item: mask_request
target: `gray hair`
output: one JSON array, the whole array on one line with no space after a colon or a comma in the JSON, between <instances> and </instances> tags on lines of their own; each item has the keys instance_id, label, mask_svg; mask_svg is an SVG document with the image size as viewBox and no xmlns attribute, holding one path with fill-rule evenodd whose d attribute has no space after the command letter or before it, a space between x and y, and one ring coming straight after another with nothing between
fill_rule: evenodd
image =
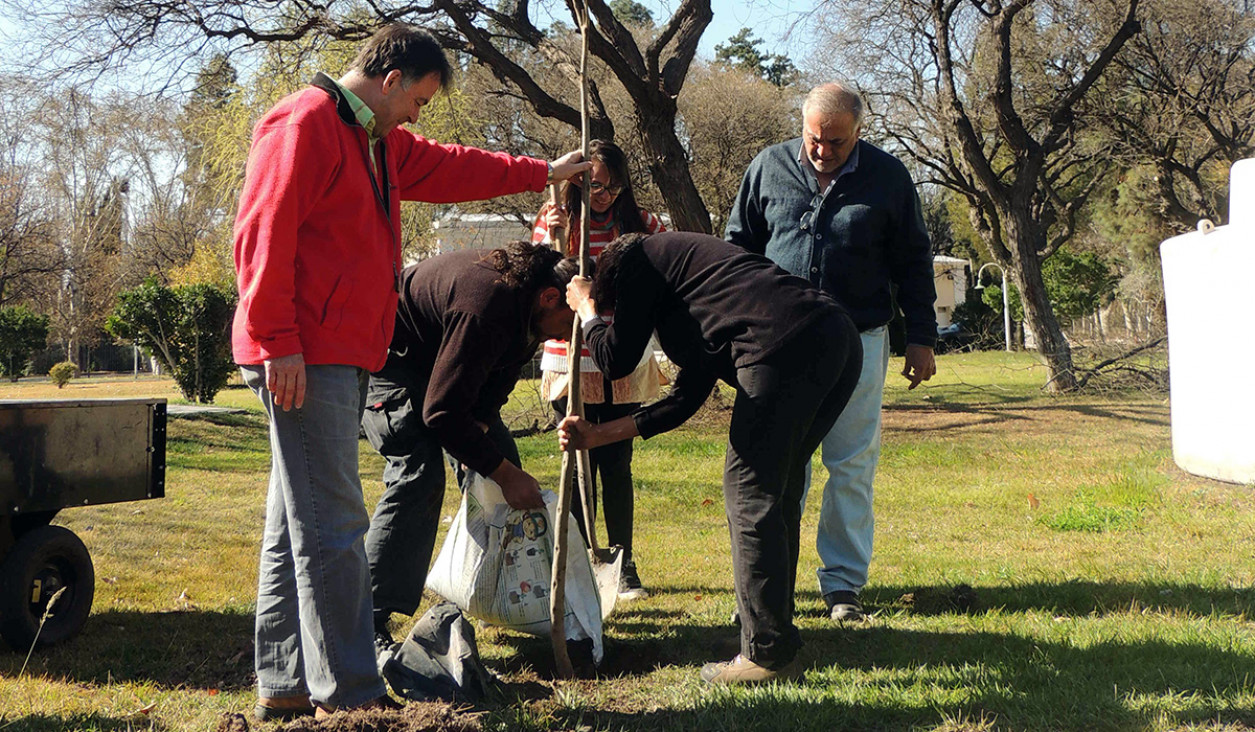
<instances>
[{"instance_id":1,"label":"gray hair","mask_svg":"<svg viewBox=\"0 0 1255 732\"><path fill-rule=\"evenodd\" d=\"M841 82L834 81L814 87L805 98L802 108L803 118L813 110L825 116L832 116L838 114L848 114L853 117L856 126L861 126L864 116L864 106L862 98L854 89Z\"/></svg>"}]
</instances>

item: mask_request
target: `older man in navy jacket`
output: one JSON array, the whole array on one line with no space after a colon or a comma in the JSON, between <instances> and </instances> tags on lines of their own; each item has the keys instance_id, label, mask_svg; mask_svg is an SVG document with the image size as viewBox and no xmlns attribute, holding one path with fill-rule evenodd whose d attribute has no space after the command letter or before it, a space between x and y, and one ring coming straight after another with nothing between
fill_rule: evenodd
<instances>
[{"instance_id":1,"label":"older man in navy jacket","mask_svg":"<svg viewBox=\"0 0 1255 732\"><path fill-rule=\"evenodd\" d=\"M848 310L860 332L863 348L862 370L855 394L819 448L829 476L824 487L817 546L822 565L817 576L831 618L840 621L862 620L864 616L859 594L867 579L873 540L872 485L880 447L880 412L889 353L886 325L893 316L895 292L906 322L907 350L903 373L912 389L936 373L933 349L936 339L932 253L915 187L903 163L859 137L864 109L859 95L841 83L829 83L812 89L803 106L803 136L762 150L748 168L727 225L726 240L767 257L835 297Z\"/></svg>"}]
</instances>

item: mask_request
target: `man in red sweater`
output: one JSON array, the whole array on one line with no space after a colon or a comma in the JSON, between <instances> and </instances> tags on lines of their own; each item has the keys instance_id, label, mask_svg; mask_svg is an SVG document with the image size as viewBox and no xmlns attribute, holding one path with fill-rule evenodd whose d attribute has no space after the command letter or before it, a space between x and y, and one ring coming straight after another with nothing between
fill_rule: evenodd
<instances>
[{"instance_id":1,"label":"man in red sweater","mask_svg":"<svg viewBox=\"0 0 1255 732\"><path fill-rule=\"evenodd\" d=\"M370 578L363 538L369 524L358 473L358 432L368 374L383 367L395 323L401 255L400 200L453 203L544 188L548 182L573 176L590 167L574 152L552 163L428 141L401 127L417 120L423 106L450 81L450 67L437 41L424 31L398 24L383 28L363 45L347 73L338 81L319 73L310 86L282 100L256 124L235 227L234 251L240 299L233 326L233 356L269 413L272 467L260 561L256 623L257 717L271 719L345 708L386 706L391 703L376 667L372 630Z\"/></svg>"}]
</instances>

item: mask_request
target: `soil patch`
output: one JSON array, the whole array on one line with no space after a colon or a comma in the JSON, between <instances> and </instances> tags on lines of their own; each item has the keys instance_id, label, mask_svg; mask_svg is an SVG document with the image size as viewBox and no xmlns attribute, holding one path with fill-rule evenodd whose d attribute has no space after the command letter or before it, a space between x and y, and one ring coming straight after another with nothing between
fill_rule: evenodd
<instances>
[{"instance_id":1,"label":"soil patch","mask_svg":"<svg viewBox=\"0 0 1255 732\"><path fill-rule=\"evenodd\" d=\"M449 704L409 702L401 710L348 710L340 712L322 720L306 717L290 722L280 729L284 732L481 732L480 714L454 710Z\"/></svg>"}]
</instances>

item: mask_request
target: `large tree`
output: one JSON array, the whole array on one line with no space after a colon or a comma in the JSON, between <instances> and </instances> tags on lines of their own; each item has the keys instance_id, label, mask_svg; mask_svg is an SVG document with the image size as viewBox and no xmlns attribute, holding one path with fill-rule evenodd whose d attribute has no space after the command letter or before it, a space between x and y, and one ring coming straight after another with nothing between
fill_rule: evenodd
<instances>
[{"instance_id":1,"label":"large tree","mask_svg":"<svg viewBox=\"0 0 1255 732\"><path fill-rule=\"evenodd\" d=\"M1097 85L1127 42L1138 33L1138 0L853 0L828 6L829 20L862 20L829 45L848 70L855 70L871 101L880 132L925 170L928 182L954 191L968 202L972 224L994 260L1004 268L1023 295L1027 323L1047 368L1049 389L1066 392L1078 386L1071 353L1042 278L1042 263L1077 233L1083 209L1111 166L1111 148L1087 133L1087 115Z\"/></svg>"},{"instance_id":2,"label":"large tree","mask_svg":"<svg viewBox=\"0 0 1255 732\"><path fill-rule=\"evenodd\" d=\"M0 164L0 306L31 298L39 287L38 283L59 270L61 262L60 253L53 243L51 218L43 197L34 182L34 176L26 164L5 159Z\"/></svg>"},{"instance_id":3,"label":"large tree","mask_svg":"<svg viewBox=\"0 0 1255 732\"><path fill-rule=\"evenodd\" d=\"M612 0L607 4L618 19L628 25L633 26L652 27L654 23L653 14L648 8L633 0Z\"/></svg>"},{"instance_id":4,"label":"large tree","mask_svg":"<svg viewBox=\"0 0 1255 732\"><path fill-rule=\"evenodd\" d=\"M719 63L697 65L691 75L691 79L680 99L680 109L691 155L691 167L702 195L711 212L715 232L722 233L746 169L755 156L766 147L800 134L799 94L787 87L781 88L760 77L758 70L744 70Z\"/></svg>"},{"instance_id":5,"label":"large tree","mask_svg":"<svg viewBox=\"0 0 1255 732\"><path fill-rule=\"evenodd\" d=\"M54 337L63 345L67 358L85 366L86 348L104 340L103 322L122 283L122 266L130 170L117 136L131 118L132 110L126 103L98 101L79 88L43 99L33 126L41 138L40 163L42 191L52 208L55 241L62 255L62 267L37 298L40 309L50 314Z\"/></svg>"},{"instance_id":6,"label":"large tree","mask_svg":"<svg viewBox=\"0 0 1255 732\"><path fill-rule=\"evenodd\" d=\"M724 43L715 46L716 61L757 75L779 87L791 84L799 78L800 74L790 58L781 54L766 54L758 49L765 41L755 37L751 29L743 26L738 33L731 37Z\"/></svg>"},{"instance_id":7,"label":"large tree","mask_svg":"<svg viewBox=\"0 0 1255 732\"><path fill-rule=\"evenodd\" d=\"M168 284L192 258L198 246L208 237L222 215L202 161L204 149L179 126L170 124L168 120L180 118L180 106L168 100L138 98L130 103L136 115L117 129L118 147L127 160L130 171L128 204L129 216L122 286L132 286L151 275Z\"/></svg>"},{"instance_id":8,"label":"large tree","mask_svg":"<svg viewBox=\"0 0 1255 732\"><path fill-rule=\"evenodd\" d=\"M391 5L339 3L285 4L279 12L270 0L199 0L193 4L146 0L123 3L70 0L53 8L24 8L28 25L56 28L55 58L49 61L61 69L97 71L139 61L147 63L230 52L245 46L320 36L352 41L364 38L381 22L403 20L427 27L449 47L480 62L529 103L536 113L578 128L581 114L566 92L576 84L578 63L562 38L570 27L552 22L560 14L575 22L579 0L565 2L433 0L429 3ZM689 172L687 151L677 132L677 101L702 34L712 18L711 0L681 0L669 21L639 39L604 0L584 0L591 17L590 49L631 98L634 108L633 127L648 158L648 168L678 228L710 232L710 216ZM600 85L594 84L591 92L592 132L597 137L614 138L614 130L602 99ZM542 59L565 75L560 88L541 85L520 59L528 55Z\"/></svg>"},{"instance_id":9,"label":"large tree","mask_svg":"<svg viewBox=\"0 0 1255 732\"><path fill-rule=\"evenodd\" d=\"M29 123L38 104L37 86L17 79L0 79L0 307L31 299L49 277L61 268L61 253L54 243L51 207L39 184L37 173L34 133Z\"/></svg>"},{"instance_id":10,"label":"large tree","mask_svg":"<svg viewBox=\"0 0 1255 732\"><path fill-rule=\"evenodd\" d=\"M1227 218L1227 175L1232 163L1255 155L1255 5L1229 0L1146 0L1144 29L1115 60L1114 81L1107 85L1110 92L1099 96L1098 117L1112 141L1114 152L1129 171L1127 178L1142 189L1127 187L1118 193L1135 202L1149 204L1147 213L1158 217L1177 233L1193 229L1201 217L1219 222Z\"/></svg>"}]
</instances>

